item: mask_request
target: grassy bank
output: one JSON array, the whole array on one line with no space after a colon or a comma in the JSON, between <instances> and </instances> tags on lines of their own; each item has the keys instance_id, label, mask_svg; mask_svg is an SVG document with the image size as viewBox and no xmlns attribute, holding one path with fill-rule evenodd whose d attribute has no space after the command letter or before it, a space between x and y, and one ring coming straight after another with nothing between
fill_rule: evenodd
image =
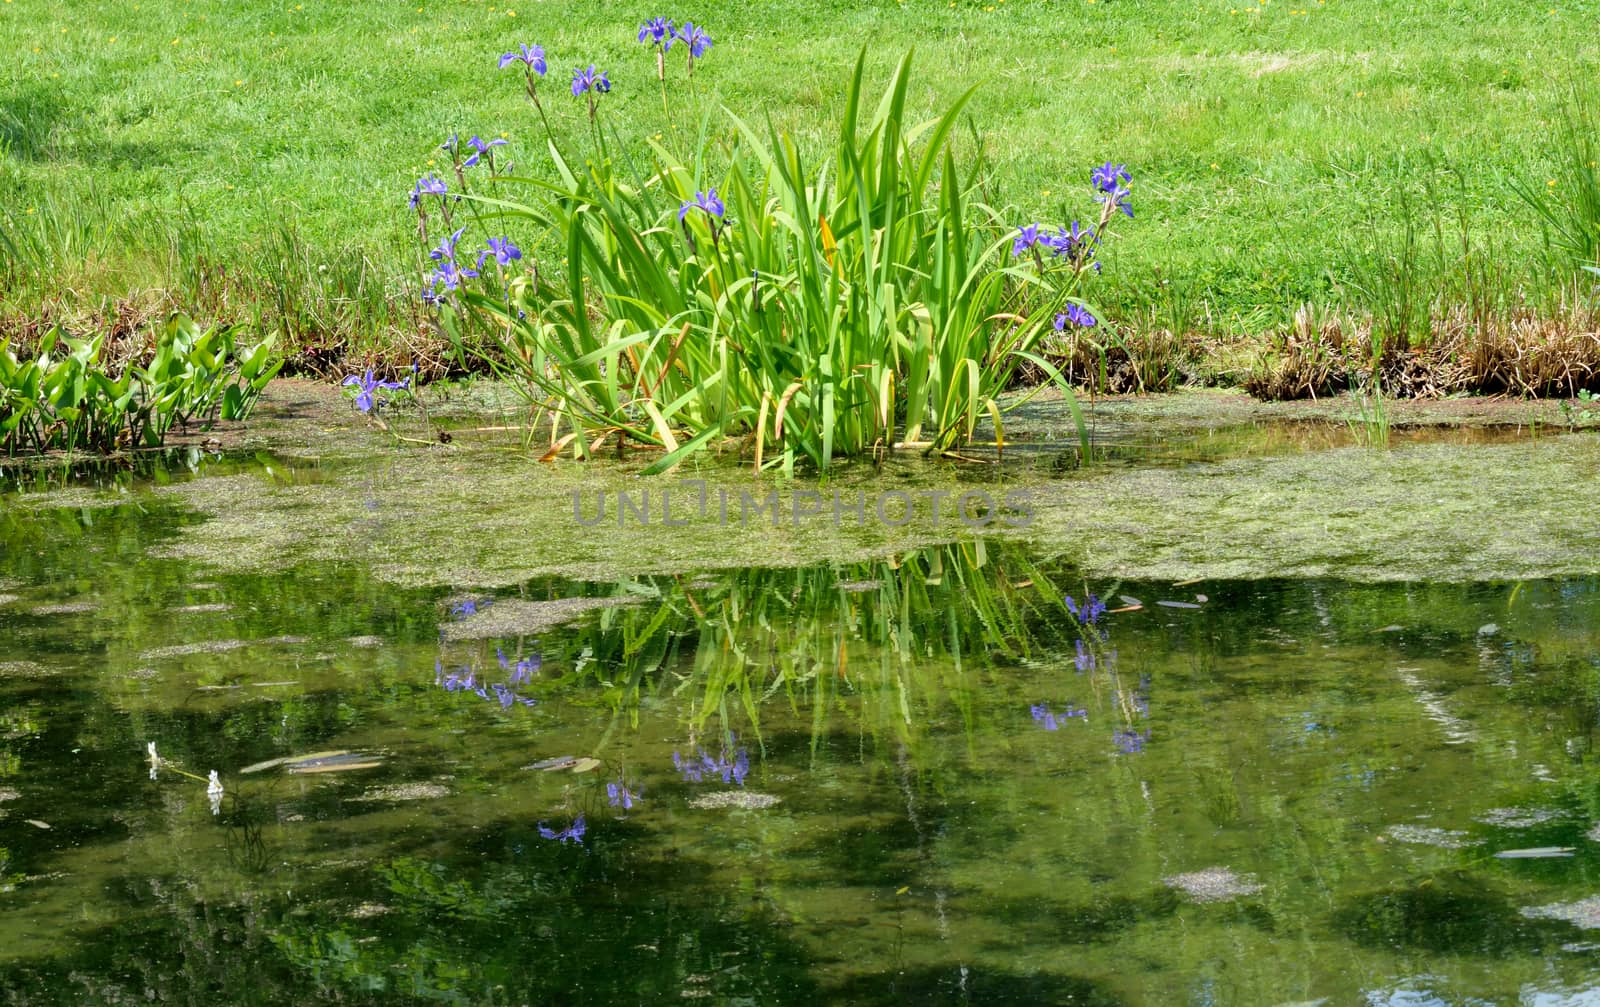
<instances>
[{"instance_id":1,"label":"grassy bank","mask_svg":"<svg viewBox=\"0 0 1600 1007\"><path fill-rule=\"evenodd\" d=\"M918 48L912 118L933 118L970 85L981 85L969 110L990 167L994 203L1016 205L1019 221L1079 216L1086 166L1111 157L1135 169L1137 212L1088 295L1125 334L1132 358L1152 358L1150 385L1174 378L1243 380L1277 339L1284 360L1295 332L1431 331L1435 322L1500 331L1518 319L1580 335L1595 330L1589 283L1518 189L1552 200L1558 223L1594 183L1566 132L1567 117L1600 66L1596 2L1527 9L1484 3L1395 6L1366 1L1177 3L1112 0L705 5L672 13L706 24L716 43L688 86L679 79L662 100L649 53L633 39L637 23L656 10L559 3L109 3L0 2L0 46L13 55L0 72L0 331L27 334L43 320L111 320L124 328L170 307L282 331L298 365L313 370L368 358L408 359L433 343L410 278L420 273L406 196L418 175L445 167L436 146L451 132L505 135L519 174L543 169L542 131L497 55L523 41L543 43L552 58L546 98L555 132L577 143L589 124L564 87L570 66L594 62L611 74L608 120L626 146L656 135L682 146L723 104L820 143L831 131L858 45L870 42L878 80L905 49ZM524 235L535 251L549 236Z\"/></svg>"}]
</instances>

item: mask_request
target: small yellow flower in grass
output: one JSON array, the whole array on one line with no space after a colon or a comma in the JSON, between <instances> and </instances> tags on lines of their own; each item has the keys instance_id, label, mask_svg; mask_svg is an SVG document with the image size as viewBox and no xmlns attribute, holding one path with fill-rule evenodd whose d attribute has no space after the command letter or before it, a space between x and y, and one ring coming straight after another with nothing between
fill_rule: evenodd
<instances>
[{"instance_id":1,"label":"small yellow flower in grass","mask_svg":"<svg viewBox=\"0 0 1600 1007\"><path fill-rule=\"evenodd\" d=\"M1214 161L1210 166L1212 170L1219 170L1219 164Z\"/></svg>"},{"instance_id":2,"label":"small yellow flower in grass","mask_svg":"<svg viewBox=\"0 0 1600 1007\"><path fill-rule=\"evenodd\" d=\"M430 168L436 164L435 159L430 158L427 163Z\"/></svg>"},{"instance_id":3,"label":"small yellow flower in grass","mask_svg":"<svg viewBox=\"0 0 1600 1007\"><path fill-rule=\"evenodd\" d=\"M499 135L501 139L508 139L508 134L502 131Z\"/></svg>"},{"instance_id":4,"label":"small yellow flower in grass","mask_svg":"<svg viewBox=\"0 0 1600 1007\"><path fill-rule=\"evenodd\" d=\"M117 40L117 36L111 36L108 41L111 43L115 43Z\"/></svg>"},{"instance_id":5,"label":"small yellow flower in grass","mask_svg":"<svg viewBox=\"0 0 1600 1007\"><path fill-rule=\"evenodd\" d=\"M1557 184L1556 180L1552 179L1547 181L1547 186L1552 188L1556 186Z\"/></svg>"},{"instance_id":6,"label":"small yellow flower in grass","mask_svg":"<svg viewBox=\"0 0 1600 1007\"><path fill-rule=\"evenodd\" d=\"M244 86L244 82L241 78L241 80L235 80L235 87L240 87Z\"/></svg>"},{"instance_id":7,"label":"small yellow flower in grass","mask_svg":"<svg viewBox=\"0 0 1600 1007\"><path fill-rule=\"evenodd\" d=\"M170 45L175 46L179 45L181 40L179 38L175 38L171 41Z\"/></svg>"},{"instance_id":8,"label":"small yellow flower in grass","mask_svg":"<svg viewBox=\"0 0 1600 1007\"><path fill-rule=\"evenodd\" d=\"M1359 98L1364 97L1365 93L1364 91L1356 91L1355 96Z\"/></svg>"},{"instance_id":9,"label":"small yellow flower in grass","mask_svg":"<svg viewBox=\"0 0 1600 1007\"><path fill-rule=\"evenodd\" d=\"M515 11L511 10L508 10L505 12L508 17L516 17Z\"/></svg>"},{"instance_id":10,"label":"small yellow flower in grass","mask_svg":"<svg viewBox=\"0 0 1600 1007\"><path fill-rule=\"evenodd\" d=\"M995 6L991 4L992 5L987 5L983 8L985 12L991 12L995 10ZM1093 0L1089 0L1089 2L1093 2Z\"/></svg>"},{"instance_id":11,"label":"small yellow flower in grass","mask_svg":"<svg viewBox=\"0 0 1600 1007\"><path fill-rule=\"evenodd\" d=\"M26 214L31 215L35 213L35 208L30 207L26 210Z\"/></svg>"}]
</instances>

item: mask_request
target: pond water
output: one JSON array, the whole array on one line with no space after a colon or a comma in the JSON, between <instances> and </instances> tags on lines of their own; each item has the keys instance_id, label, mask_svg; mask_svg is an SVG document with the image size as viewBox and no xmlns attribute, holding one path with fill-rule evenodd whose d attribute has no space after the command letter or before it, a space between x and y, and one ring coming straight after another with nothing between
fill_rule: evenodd
<instances>
[{"instance_id":1,"label":"pond water","mask_svg":"<svg viewBox=\"0 0 1600 1007\"><path fill-rule=\"evenodd\" d=\"M0 498L0 1001L11 1003L609 1003L1582 1005L1600 1002L1600 793L1593 749L1600 706L1600 578L1378 584L1325 580L1093 581L1025 544L971 541L821 567L721 570L595 582L544 577L483 591L394 586L360 562L266 571L168 556L160 549L200 519L140 478L120 500L46 507ZM286 460L220 460L209 477L262 468L317 479Z\"/></svg>"}]
</instances>

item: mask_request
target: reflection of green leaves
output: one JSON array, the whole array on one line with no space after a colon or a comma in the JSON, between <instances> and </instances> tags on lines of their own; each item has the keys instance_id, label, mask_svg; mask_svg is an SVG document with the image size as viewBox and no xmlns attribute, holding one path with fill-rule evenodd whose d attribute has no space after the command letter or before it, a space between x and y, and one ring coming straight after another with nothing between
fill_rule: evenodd
<instances>
[{"instance_id":1,"label":"reflection of green leaves","mask_svg":"<svg viewBox=\"0 0 1600 1007\"><path fill-rule=\"evenodd\" d=\"M270 940L294 966L308 973L313 983L319 987L347 985L363 991L374 992L385 989L385 977L363 968L364 962L353 938L343 930L300 932L285 930L270 934Z\"/></svg>"}]
</instances>

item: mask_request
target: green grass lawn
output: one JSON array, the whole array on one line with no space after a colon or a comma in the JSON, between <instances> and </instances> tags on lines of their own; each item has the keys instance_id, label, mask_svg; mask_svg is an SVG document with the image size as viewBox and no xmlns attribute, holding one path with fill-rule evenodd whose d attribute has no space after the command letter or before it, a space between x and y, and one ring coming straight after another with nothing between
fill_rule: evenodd
<instances>
[{"instance_id":1,"label":"green grass lawn","mask_svg":"<svg viewBox=\"0 0 1600 1007\"><path fill-rule=\"evenodd\" d=\"M678 8L527 0L55 2L0 0L0 228L34 252L14 253L0 301L10 329L31 318L103 310L101 302L137 291L165 291L174 305L243 317L299 313L329 339L381 339L416 325L411 307L388 308L416 261L406 196L419 173L446 168L436 147L451 132L505 135L521 172L541 167L542 134L513 69L496 70L496 57L521 41L545 45L552 69L543 91L555 128L578 140L588 124L567 88L572 65L597 63L615 83L603 113L628 146L654 133L686 146L708 116L714 136L731 135L719 105L825 143L858 49L867 44L877 82L907 48L918 52L910 104L930 118L972 84L980 87L971 109L992 169L992 194L1024 217L1055 221L1091 215L1087 171L1108 158L1131 166L1136 210L1091 296L1122 317L1169 310L1160 282L1190 296L1184 325L1206 331L1257 331L1282 323L1299 304L1357 301L1365 260L1393 244L1398 204L1411 203L1430 249L1437 218L1456 248L1460 222L1493 253L1508 296L1548 297L1541 230L1511 182L1562 192L1559 128L1574 96L1600 78L1600 1L1515 4L1485 2L1047 0L805 4L711 0ZM716 42L687 87L680 71L668 88L669 122L649 52L634 40L638 23L657 12L705 25Z\"/></svg>"}]
</instances>

